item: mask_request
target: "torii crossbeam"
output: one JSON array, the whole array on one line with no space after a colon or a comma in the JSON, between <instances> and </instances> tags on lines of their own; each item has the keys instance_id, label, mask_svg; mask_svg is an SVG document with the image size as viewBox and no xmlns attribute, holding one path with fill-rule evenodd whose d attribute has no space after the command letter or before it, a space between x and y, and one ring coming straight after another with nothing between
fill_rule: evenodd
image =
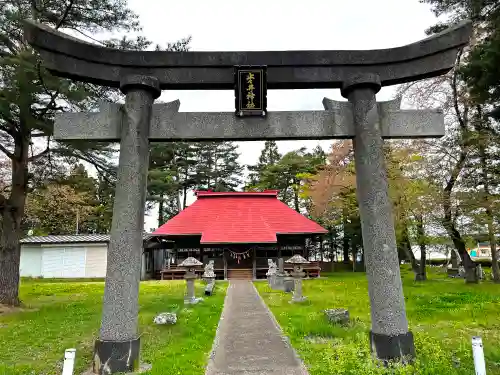
<instances>
[{"instance_id":1,"label":"torii crossbeam","mask_svg":"<svg viewBox=\"0 0 500 375\"><path fill-rule=\"evenodd\" d=\"M179 112L180 101L165 103L153 104L149 133L149 141L206 141L221 140L244 141L259 140L350 139L355 137L355 130L352 113L352 107L349 102L332 101L324 98L325 111L284 111L268 112L266 118L246 117L238 117L232 112ZM122 124L124 120L123 104L104 102L100 107L100 112L84 113L63 113L56 116L54 134L56 140L73 140L120 141ZM441 110L399 110L401 98L387 102L378 102L380 116L379 124L383 138L391 139L406 138L436 138L444 135L444 117Z\"/></svg>"}]
</instances>

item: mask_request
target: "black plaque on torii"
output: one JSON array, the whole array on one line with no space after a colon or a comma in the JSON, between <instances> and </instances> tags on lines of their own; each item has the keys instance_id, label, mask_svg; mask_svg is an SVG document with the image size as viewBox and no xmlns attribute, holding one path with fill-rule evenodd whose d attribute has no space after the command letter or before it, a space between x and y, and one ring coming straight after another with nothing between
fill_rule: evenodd
<instances>
[{"instance_id":1,"label":"black plaque on torii","mask_svg":"<svg viewBox=\"0 0 500 375\"><path fill-rule=\"evenodd\" d=\"M247 116L266 116L267 110L267 66L248 66L235 66L234 69L235 91L235 114L240 117Z\"/></svg>"}]
</instances>

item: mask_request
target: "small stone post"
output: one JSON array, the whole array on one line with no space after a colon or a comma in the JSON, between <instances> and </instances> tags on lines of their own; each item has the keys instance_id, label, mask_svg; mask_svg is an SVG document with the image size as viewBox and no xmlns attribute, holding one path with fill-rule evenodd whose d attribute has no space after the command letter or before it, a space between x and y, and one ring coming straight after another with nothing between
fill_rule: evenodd
<instances>
[{"instance_id":1,"label":"small stone post","mask_svg":"<svg viewBox=\"0 0 500 375\"><path fill-rule=\"evenodd\" d=\"M143 231L149 152L149 128L153 101L161 95L158 79L151 77L130 75L121 81L121 91L126 94L124 109L124 118L121 130L121 137L118 176L115 195L111 233L107 256L107 268L100 333L100 337L95 343L93 363L93 371L97 374L110 374L118 372L133 372L139 368L140 339L138 333L138 299L143 241Z\"/></svg>"},{"instance_id":2,"label":"small stone post","mask_svg":"<svg viewBox=\"0 0 500 375\"><path fill-rule=\"evenodd\" d=\"M186 273L184 277L186 281L187 292L184 301L185 304L197 304L202 298L196 298L195 296L194 281L197 277L195 271L195 267L204 265L199 261L192 257L188 257L180 264L178 266L186 269Z\"/></svg>"},{"instance_id":3,"label":"small stone post","mask_svg":"<svg viewBox=\"0 0 500 375\"><path fill-rule=\"evenodd\" d=\"M291 274L294 279L294 289L292 298L291 303L302 302L307 298L302 295L302 279L305 275L305 272L303 272L303 264L307 264L311 262L308 261L300 255L296 254L291 258L286 261L294 266L294 270Z\"/></svg>"},{"instance_id":4,"label":"small stone post","mask_svg":"<svg viewBox=\"0 0 500 375\"><path fill-rule=\"evenodd\" d=\"M366 271L371 308L371 316L372 328L370 334L371 348L375 355L381 360L399 360L405 362L415 356L413 334L409 332L405 309L405 304L396 247L396 242L392 209L388 193L388 184L383 149L383 142L375 94L380 90L381 84L379 77L374 74L362 74L344 82L341 93L352 105L353 120L355 128L354 149L357 190L365 254Z\"/></svg>"},{"instance_id":5,"label":"small stone post","mask_svg":"<svg viewBox=\"0 0 500 375\"><path fill-rule=\"evenodd\" d=\"M286 275L285 271L284 270L284 259L282 258L278 258L278 271L275 276L275 283L274 288L280 290L284 290L284 283Z\"/></svg>"},{"instance_id":6,"label":"small stone post","mask_svg":"<svg viewBox=\"0 0 500 375\"><path fill-rule=\"evenodd\" d=\"M272 288L274 288L275 281L276 275L276 270L277 266L276 265L272 259L268 259L268 271L266 274L268 281L268 285Z\"/></svg>"},{"instance_id":7,"label":"small stone post","mask_svg":"<svg viewBox=\"0 0 500 375\"><path fill-rule=\"evenodd\" d=\"M214 260L210 260L208 264L205 267L204 271L203 276L202 276L206 283L207 283L205 289L205 295L212 295L215 285L215 281L216 275L214 271Z\"/></svg>"}]
</instances>

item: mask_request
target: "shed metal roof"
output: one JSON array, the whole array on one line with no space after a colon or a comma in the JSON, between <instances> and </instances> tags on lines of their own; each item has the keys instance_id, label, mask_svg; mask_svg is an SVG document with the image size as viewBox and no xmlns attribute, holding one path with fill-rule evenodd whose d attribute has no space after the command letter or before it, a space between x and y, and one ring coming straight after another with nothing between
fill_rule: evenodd
<instances>
[{"instance_id":1,"label":"shed metal roof","mask_svg":"<svg viewBox=\"0 0 500 375\"><path fill-rule=\"evenodd\" d=\"M80 234L78 235L60 235L38 236L29 236L24 238L19 242L22 244L50 244L73 243L105 243L109 242L110 238L110 234ZM145 234L143 238L145 241L153 237L149 234Z\"/></svg>"}]
</instances>

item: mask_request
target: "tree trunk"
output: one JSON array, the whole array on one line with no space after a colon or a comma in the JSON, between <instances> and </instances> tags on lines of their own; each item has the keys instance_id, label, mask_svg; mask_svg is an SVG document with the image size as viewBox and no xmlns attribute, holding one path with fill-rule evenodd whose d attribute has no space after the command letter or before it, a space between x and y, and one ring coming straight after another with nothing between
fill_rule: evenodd
<instances>
[{"instance_id":1,"label":"tree trunk","mask_svg":"<svg viewBox=\"0 0 500 375\"><path fill-rule=\"evenodd\" d=\"M455 269L459 267L459 263L456 249L452 249L450 256L451 263L452 267L453 268Z\"/></svg>"},{"instance_id":2,"label":"tree trunk","mask_svg":"<svg viewBox=\"0 0 500 375\"><path fill-rule=\"evenodd\" d=\"M465 279L466 283L478 283L479 279L476 270L477 265L472 261L468 252L467 253L465 242L458 231L453 223L446 223L445 227L448 233L451 238L456 249L459 255L461 256L466 275L465 274Z\"/></svg>"},{"instance_id":3,"label":"tree trunk","mask_svg":"<svg viewBox=\"0 0 500 375\"><path fill-rule=\"evenodd\" d=\"M296 181L294 181L294 186L297 186L293 189L294 191L294 204L295 210L299 213L300 213L299 194L298 182Z\"/></svg>"},{"instance_id":4,"label":"tree trunk","mask_svg":"<svg viewBox=\"0 0 500 375\"><path fill-rule=\"evenodd\" d=\"M492 271L493 281L496 283L500 283L500 272L498 260L498 255L496 245L496 241L495 234L493 226L492 214L491 210L488 210L490 215L491 221L488 222L488 231L492 257Z\"/></svg>"},{"instance_id":5,"label":"tree trunk","mask_svg":"<svg viewBox=\"0 0 500 375\"><path fill-rule=\"evenodd\" d=\"M479 279L476 270L476 265L472 260L468 252L467 252L465 243L453 220L451 198L451 192L466 160L466 153L463 149L460 154L459 159L452 172L449 180L443 191L442 201L442 205L444 213L442 220L443 225L451 239L455 247L462 259L466 274L466 283L478 283Z\"/></svg>"},{"instance_id":6,"label":"tree trunk","mask_svg":"<svg viewBox=\"0 0 500 375\"><path fill-rule=\"evenodd\" d=\"M329 233L330 241L330 252L331 256L330 261L333 265L334 264L336 256L336 248L334 244L333 235L333 233L330 229ZM333 267L332 270L333 272Z\"/></svg>"},{"instance_id":7,"label":"tree trunk","mask_svg":"<svg viewBox=\"0 0 500 375\"><path fill-rule=\"evenodd\" d=\"M424 281L427 279L426 274L426 244L423 217L422 215L416 215L416 224L417 240L419 245L420 251L420 262L417 273L415 273L415 281Z\"/></svg>"},{"instance_id":8,"label":"tree trunk","mask_svg":"<svg viewBox=\"0 0 500 375\"><path fill-rule=\"evenodd\" d=\"M347 217L346 213L347 209L344 209L343 216L342 215L343 225L343 263L348 265L349 261L349 239L347 235L348 233L347 227L348 227Z\"/></svg>"},{"instance_id":9,"label":"tree trunk","mask_svg":"<svg viewBox=\"0 0 500 375\"><path fill-rule=\"evenodd\" d=\"M164 203L163 198L164 198L163 194L160 194L159 208L158 217L158 227L159 227L164 224Z\"/></svg>"},{"instance_id":10,"label":"tree trunk","mask_svg":"<svg viewBox=\"0 0 500 375\"><path fill-rule=\"evenodd\" d=\"M357 246L354 242L354 238L351 242L352 260L352 271L355 272L356 272L356 268L357 262L356 263L357 250Z\"/></svg>"},{"instance_id":11,"label":"tree trunk","mask_svg":"<svg viewBox=\"0 0 500 375\"><path fill-rule=\"evenodd\" d=\"M182 210L186 208L187 200L187 186L183 186L183 201Z\"/></svg>"},{"instance_id":12,"label":"tree trunk","mask_svg":"<svg viewBox=\"0 0 500 375\"><path fill-rule=\"evenodd\" d=\"M12 163L12 186L10 197L6 200L0 195L0 208L2 219L0 233L0 304L14 305L15 306L19 305L19 287L20 245L20 241L22 234L21 222L24 214L28 179L28 164L29 136L24 136L20 135L16 141Z\"/></svg>"},{"instance_id":13,"label":"tree trunk","mask_svg":"<svg viewBox=\"0 0 500 375\"><path fill-rule=\"evenodd\" d=\"M496 283L500 283L500 272L498 262L498 256L496 246L496 240L494 226L494 222L493 215L490 202L490 197L489 180L487 170L487 165L485 145L486 140L479 139L479 151L481 167L481 178L483 183L484 191L483 202L486 213L488 233L492 258L492 271L493 281Z\"/></svg>"},{"instance_id":14,"label":"tree trunk","mask_svg":"<svg viewBox=\"0 0 500 375\"><path fill-rule=\"evenodd\" d=\"M420 270L419 265L417 261L411 248L411 244L410 242L407 223L405 222L401 225L405 226L402 229L402 238L400 243L401 249L403 253L407 257L410 262L412 270L415 274L415 280L416 280Z\"/></svg>"}]
</instances>

